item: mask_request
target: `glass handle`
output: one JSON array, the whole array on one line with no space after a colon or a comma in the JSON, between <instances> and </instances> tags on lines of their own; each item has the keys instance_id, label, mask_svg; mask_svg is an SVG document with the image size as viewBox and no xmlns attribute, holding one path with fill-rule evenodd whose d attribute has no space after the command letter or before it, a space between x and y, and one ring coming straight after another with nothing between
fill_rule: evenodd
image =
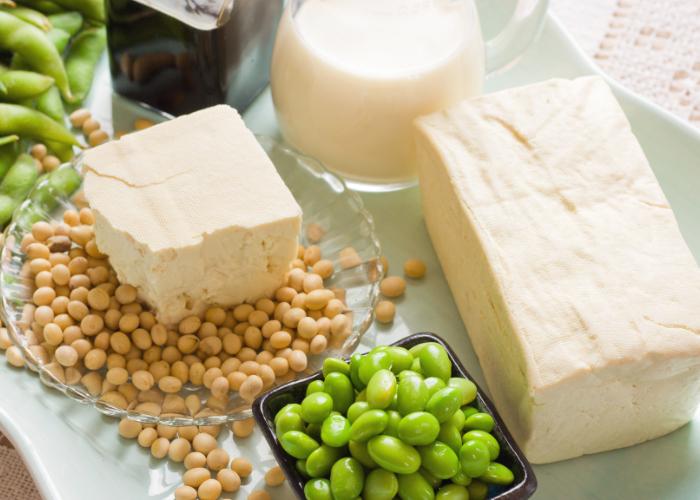
<instances>
[{"instance_id":1,"label":"glass handle","mask_svg":"<svg viewBox=\"0 0 700 500\"><path fill-rule=\"evenodd\" d=\"M522 54L539 33L544 21L548 6L549 0L518 0L515 10L503 29L492 38L486 41L486 70L487 74L495 72L513 61Z\"/></svg>"}]
</instances>

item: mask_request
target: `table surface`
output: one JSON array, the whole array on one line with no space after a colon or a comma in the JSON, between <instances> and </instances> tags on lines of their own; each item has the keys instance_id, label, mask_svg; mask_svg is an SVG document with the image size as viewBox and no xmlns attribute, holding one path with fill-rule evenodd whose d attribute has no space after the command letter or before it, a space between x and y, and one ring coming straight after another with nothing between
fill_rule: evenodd
<instances>
[{"instance_id":1,"label":"table surface","mask_svg":"<svg viewBox=\"0 0 700 500\"><path fill-rule=\"evenodd\" d=\"M151 458L134 443L119 438L113 421L42 386L35 377L1 363L0 368L0 425L24 456L46 499L80 499L167 498L179 480L179 468ZM689 425L665 437L634 447L534 468L540 484L536 498L548 499L633 498L660 498L683 499L696 497L700 481L693 472L700 469L700 426ZM426 261L429 271L426 278L409 286L406 296L398 301L398 317L391 327L373 325L363 339L363 347L390 342L414 332L432 331L447 339L479 383L484 383L479 366L434 253L422 219L418 189L414 188L390 194L365 194L361 197L373 216L386 255L395 270L407 257L420 257ZM700 138L686 127L616 88L617 93L652 164L677 214L683 232L696 257L700 257L700 215L696 201L700 186L700 172L695 159L700 158ZM557 24L550 19L539 42L510 70L489 80L488 91L556 76L569 77L594 71L570 42ZM235 442L227 437L224 445L231 453L253 457L257 469L245 489L261 486L264 469L274 463L269 451L257 431L252 438ZM254 131L270 135L277 134L269 93L265 93L246 114L246 121ZM6 495L0 488L0 498L31 498L25 490ZM290 490L285 486L272 491L274 498L290 498Z\"/></svg>"}]
</instances>

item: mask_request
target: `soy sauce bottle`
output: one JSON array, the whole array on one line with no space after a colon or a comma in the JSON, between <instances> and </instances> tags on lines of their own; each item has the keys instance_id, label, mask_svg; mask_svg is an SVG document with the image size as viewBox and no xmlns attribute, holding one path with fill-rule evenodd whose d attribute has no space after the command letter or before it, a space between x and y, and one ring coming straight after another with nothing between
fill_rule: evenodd
<instances>
[{"instance_id":1,"label":"soy sauce bottle","mask_svg":"<svg viewBox=\"0 0 700 500\"><path fill-rule=\"evenodd\" d=\"M106 0L109 56L114 90L122 96L175 115L182 114L220 103L228 103L242 112L268 83L269 65L277 27L283 8L283 0Z\"/></svg>"}]
</instances>

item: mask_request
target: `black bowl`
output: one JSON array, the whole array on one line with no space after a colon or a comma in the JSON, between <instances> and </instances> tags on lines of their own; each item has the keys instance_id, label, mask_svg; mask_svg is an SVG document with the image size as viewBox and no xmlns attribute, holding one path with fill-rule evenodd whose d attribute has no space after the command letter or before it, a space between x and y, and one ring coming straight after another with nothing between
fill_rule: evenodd
<instances>
[{"instance_id":1,"label":"black bowl","mask_svg":"<svg viewBox=\"0 0 700 500\"><path fill-rule=\"evenodd\" d=\"M306 481L296 470L296 460L283 450L275 434L274 416L284 406L289 403L300 403L305 396L307 384L315 380L323 379L323 374L319 372L311 376L288 383L271 390L255 400L252 407L254 417L259 426L292 488L300 499L305 499L303 489ZM529 498L537 488L537 480L531 467L498 414L493 404L477 385L478 391L475 403L480 411L491 414L495 421L494 435L501 446L501 450L498 461L512 470L516 479L511 485L505 486L489 485L489 499L510 500ZM426 342L437 342L445 348L452 362L452 375L472 379L448 344L435 334L429 333L418 333L397 341L392 345L407 348Z\"/></svg>"}]
</instances>

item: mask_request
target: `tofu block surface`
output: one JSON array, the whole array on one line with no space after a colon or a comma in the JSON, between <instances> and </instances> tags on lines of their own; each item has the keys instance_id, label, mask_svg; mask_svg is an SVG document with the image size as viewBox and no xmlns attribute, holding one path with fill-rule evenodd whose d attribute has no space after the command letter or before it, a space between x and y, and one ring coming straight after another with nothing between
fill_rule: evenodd
<instances>
[{"instance_id":1,"label":"tofu block surface","mask_svg":"<svg viewBox=\"0 0 700 500\"><path fill-rule=\"evenodd\" d=\"M420 181L425 218L432 240L494 400L505 421L531 462L545 463L636 444L668 433L692 420L700 399L700 270L683 239L671 209L624 114L605 82L596 76L570 80L553 80L466 100L448 110L419 119Z\"/></svg>"},{"instance_id":2,"label":"tofu block surface","mask_svg":"<svg viewBox=\"0 0 700 500\"><path fill-rule=\"evenodd\" d=\"M207 304L230 305L272 294L282 283L290 262L296 255L302 211L264 151L233 108L221 105L190 114L123 137L85 152L85 194L96 216L95 231L98 248L108 256L121 281L137 287L141 297L156 309L159 321L170 325L189 315L202 313Z\"/></svg>"}]
</instances>

